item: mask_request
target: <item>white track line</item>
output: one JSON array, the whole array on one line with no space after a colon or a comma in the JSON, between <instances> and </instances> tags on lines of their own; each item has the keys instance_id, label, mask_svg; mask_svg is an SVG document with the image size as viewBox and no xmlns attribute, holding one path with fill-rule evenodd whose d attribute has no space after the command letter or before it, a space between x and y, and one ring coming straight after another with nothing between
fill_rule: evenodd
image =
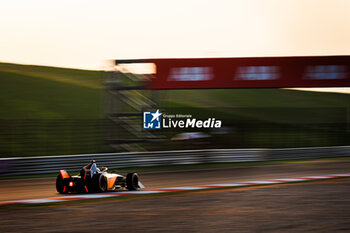
<instances>
[{"instance_id":1,"label":"white track line","mask_svg":"<svg viewBox=\"0 0 350 233\"><path fill-rule=\"evenodd\" d=\"M334 174L318 176L310 176L295 178L282 178L265 180L255 181L248 181L232 183L218 184L212 184L192 186L161 188L149 190L131 191L110 192L104 193L93 194L77 195L63 195L60 197L53 197L41 199L28 199L22 200L4 201L0 202L0 205L23 204L31 204L59 202L75 200L91 199L112 197L119 196L141 194L150 194L172 192L207 189L223 187L240 187L256 185L277 184L314 180L329 179L341 177L350 177L350 173L346 173L344 174Z\"/></svg>"}]
</instances>

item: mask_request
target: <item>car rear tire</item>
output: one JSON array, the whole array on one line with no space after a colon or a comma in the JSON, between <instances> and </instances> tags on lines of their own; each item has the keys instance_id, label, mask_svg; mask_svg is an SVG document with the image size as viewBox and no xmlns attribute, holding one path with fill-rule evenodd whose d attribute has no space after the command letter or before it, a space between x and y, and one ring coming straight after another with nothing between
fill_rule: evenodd
<instances>
[{"instance_id":1,"label":"car rear tire","mask_svg":"<svg viewBox=\"0 0 350 233\"><path fill-rule=\"evenodd\" d=\"M98 185L99 183L98 188L99 190L97 191L101 192L105 192L107 189L107 177L103 175L100 175Z\"/></svg>"},{"instance_id":2,"label":"car rear tire","mask_svg":"<svg viewBox=\"0 0 350 233\"><path fill-rule=\"evenodd\" d=\"M67 187L65 187L64 180L61 175L58 175L56 181L56 189L59 193L64 194L62 193L67 193Z\"/></svg>"},{"instance_id":3,"label":"car rear tire","mask_svg":"<svg viewBox=\"0 0 350 233\"><path fill-rule=\"evenodd\" d=\"M138 189L138 185L139 177L137 173L128 173L126 177L126 179L127 189L131 191L132 190L136 190Z\"/></svg>"}]
</instances>

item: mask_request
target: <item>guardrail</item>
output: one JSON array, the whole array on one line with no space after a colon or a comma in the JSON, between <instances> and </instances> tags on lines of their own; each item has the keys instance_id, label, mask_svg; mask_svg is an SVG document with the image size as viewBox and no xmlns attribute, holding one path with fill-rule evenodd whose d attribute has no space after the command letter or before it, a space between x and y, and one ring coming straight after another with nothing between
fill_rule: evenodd
<instances>
[{"instance_id":1,"label":"guardrail","mask_svg":"<svg viewBox=\"0 0 350 233\"><path fill-rule=\"evenodd\" d=\"M61 169L72 171L78 171L92 159L96 160L99 166L106 166L111 169L115 169L129 167L159 166L210 163L241 162L266 161L276 160L314 158L335 157L343 157L350 156L350 146L344 146L342 147L327 147L305 148L269 149L223 149L201 150L172 151L150 152L124 153L89 154L77 155L50 156L11 158L4 158L0 159L0 175L13 175L36 174L54 173Z\"/></svg>"},{"instance_id":2,"label":"guardrail","mask_svg":"<svg viewBox=\"0 0 350 233\"><path fill-rule=\"evenodd\" d=\"M305 159L319 158L336 157L349 157L350 155L350 146L335 146L333 147L317 147L295 148L272 149L271 149L264 155L264 160L268 161L275 160L282 160Z\"/></svg>"}]
</instances>

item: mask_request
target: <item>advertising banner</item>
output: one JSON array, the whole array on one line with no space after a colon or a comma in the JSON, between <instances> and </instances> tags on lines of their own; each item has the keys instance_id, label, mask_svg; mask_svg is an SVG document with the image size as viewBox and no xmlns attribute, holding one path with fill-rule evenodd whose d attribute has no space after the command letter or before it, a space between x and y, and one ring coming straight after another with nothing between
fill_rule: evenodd
<instances>
[{"instance_id":1,"label":"advertising banner","mask_svg":"<svg viewBox=\"0 0 350 233\"><path fill-rule=\"evenodd\" d=\"M308 57L266 57L244 58L208 58L186 59L150 59L146 61L156 64L156 73L148 88L153 89L190 89L213 88L269 88L314 87L350 87L350 56L312 56Z\"/></svg>"}]
</instances>

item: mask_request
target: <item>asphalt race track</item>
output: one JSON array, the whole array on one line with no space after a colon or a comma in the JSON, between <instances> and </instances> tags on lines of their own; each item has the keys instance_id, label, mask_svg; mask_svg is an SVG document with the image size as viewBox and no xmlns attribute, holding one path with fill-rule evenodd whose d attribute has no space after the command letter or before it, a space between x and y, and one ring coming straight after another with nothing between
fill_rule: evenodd
<instances>
[{"instance_id":1,"label":"asphalt race track","mask_svg":"<svg viewBox=\"0 0 350 233\"><path fill-rule=\"evenodd\" d=\"M141 232L290 232L350 232L350 201L349 197L350 185L350 178L332 180L278 185L259 186L222 190L201 191L193 193L179 193L175 195L157 196L147 196L125 199L107 199L97 202L85 202L68 205L14 208L0 210L0 232Z\"/></svg>"},{"instance_id":2,"label":"asphalt race track","mask_svg":"<svg viewBox=\"0 0 350 233\"><path fill-rule=\"evenodd\" d=\"M247 167L203 170L178 172L152 173L144 174L140 174L142 183L146 186L146 189L164 188L171 187L182 186L201 185L219 183L240 182L245 181L271 179L297 177L341 173L346 173L350 172L350 161L346 160L334 162L314 162L294 163L282 165ZM52 197L61 197L62 195L58 194L55 188L55 178L41 178L40 179L0 180L0 201L7 201L27 199L32 199Z\"/></svg>"},{"instance_id":3,"label":"asphalt race track","mask_svg":"<svg viewBox=\"0 0 350 233\"><path fill-rule=\"evenodd\" d=\"M65 202L58 205L4 207L0 211L0 232L161 232L350 232L350 197L350 177L301 183L276 184L263 186L242 187L231 189L207 190L161 195L147 195L124 198L103 199L76 203ZM301 163L271 166L232 168L212 170L142 174L142 179L147 189L215 183L235 182L293 177L312 176L341 173L349 173L350 162L346 160L335 162L323 162ZM1 201L29 198L40 198L58 196L55 189L55 179L16 180L0 181L0 189Z\"/></svg>"}]
</instances>

